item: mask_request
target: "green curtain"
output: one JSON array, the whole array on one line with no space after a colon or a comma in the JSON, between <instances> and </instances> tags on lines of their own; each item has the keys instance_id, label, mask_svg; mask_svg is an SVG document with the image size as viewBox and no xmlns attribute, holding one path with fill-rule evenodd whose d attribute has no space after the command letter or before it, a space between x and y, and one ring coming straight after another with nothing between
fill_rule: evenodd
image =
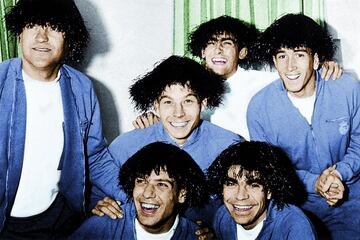
<instances>
[{"instance_id":1,"label":"green curtain","mask_svg":"<svg viewBox=\"0 0 360 240\"><path fill-rule=\"evenodd\" d=\"M7 10L11 7L15 5L16 1L17 0L0 0L0 20L1 18L0 25L0 61L4 61L4 60L18 56L18 52L17 39L13 36L10 35L6 29L5 20L4 21L4 16Z\"/></svg>"},{"instance_id":2,"label":"green curtain","mask_svg":"<svg viewBox=\"0 0 360 240\"><path fill-rule=\"evenodd\" d=\"M287 13L302 13L314 19L319 23L322 23L324 18L324 11L323 0L174 0L173 53L179 55L185 54L185 47L187 43L188 34L197 26L204 22L222 15L227 15L238 18L255 25L258 29L263 30L271 24L278 17Z\"/></svg>"}]
</instances>

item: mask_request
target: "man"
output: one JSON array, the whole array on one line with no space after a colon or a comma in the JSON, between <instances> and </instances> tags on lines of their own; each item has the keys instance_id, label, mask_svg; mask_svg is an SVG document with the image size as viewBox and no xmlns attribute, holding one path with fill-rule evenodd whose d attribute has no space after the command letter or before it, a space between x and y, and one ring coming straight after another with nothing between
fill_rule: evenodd
<instances>
[{"instance_id":1,"label":"man","mask_svg":"<svg viewBox=\"0 0 360 240\"><path fill-rule=\"evenodd\" d=\"M292 204L297 202L303 192L302 186L290 161L285 153L280 149L263 142L245 142L232 145L221 153L217 159L213 162L208 171L209 184L213 192L223 199L224 205L216 212L215 222L213 227L218 239L297 239L316 239L315 231L310 221L301 210Z\"/></svg>"},{"instance_id":2,"label":"man","mask_svg":"<svg viewBox=\"0 0 360 240\"><path fill-rule=\"evenodd\" d=\"M125 212L124 218L115 220L108 218L95 216L86 221L78 231L71 237L75 239L165 239L197 239L195 232L198 226L194 223L179 215L183 211L188 207L200 206L208 200L208 194L206 190L205 175L189 154L174 145L161 142L154 142L142 148L127 160L121 168L119 178L121 187L126 194L129 200L127 204L123 205Z\"/></svg>"},{"instance_id":3,"label":"man","mask_svg":"<svg viewBox=\"0 0 360 240\"><path fill-rule=\"evenodd\" d=\"M223 77L226 81L226 93L222 105L215 110L204 112L202 118L210 121L215 124L239 134L249 140L248 128L246 122L246 113L250 100L258 91L271 82L276 79L276 73L268 71L259 71L254 68L259 68L260 62L256 54L253 53L252 48L259 34L254 26L235 18L228 16L221 16L206 22L202 23L190 34L189 39L188 49L192 55L203 59L206 67L210 70ZM329 79L332 73L333 78L338 78L341 73L340 67L334 62L325 62L322 75ZM137 118L133 123L135 127L145 127L158 120L152 116L150 112Z\"/></svg>"},{"instance_id":4,"label":"man","mask_svg":"<svg viewBox=\"0 0 360 240\"><path fill-rule=\"evenodd\" d=\"M111 154L117 167L103 169L107 179L103 178L104 184L117 187L117 169L132 155L144 146L153 142L160 141L172 144L179 147L191 155L202 170L206 169L221 151L234 142L242 140L240 136L206 121L200 120L200 114L206 107L213 108L220 104L224 91L223 81L216 75L211 73L198 63L190 59L176 56L171 56L160 63L150 72L138 78L130 89L130 94L136 108L145 112L154 108L161 121L145 129L138 129L122 134L112 142L109 148ZM122 216L116 203L107 198L97 204L99 205L92 212L101 215L102 211L114 218ZM109 196L124 203L124 195L118 192L107 192L94 188L94 195L103 196ZM106 205L110 202L110 208Z\"/></svg>"},{"instance_id":5,"label":"man","mask_svg":"<svg viewBox=\"0 0 360 240\"><path fill-rule=\"evenodd\" d=\"M324 228L317 227L323 235L329 233L332 239L350 239L354 236L359 236L360 219L358 215L360 192L359 174L360 170L359 160L360 156L360 115L358 110L360 105L360 87L359 82L344 74L338 81L324 81L317 69L320 62L333 56L335 49L332 39L324 29L311 19L301 14L288 14L274 22L264 33L261 42L263 47L262 51L267 62L273 63L279 74L280 78L259 92L251 101L248 111L248 123L251 139L256 140L263 140L282 148L288 153L309 195L307 200L302 207L313 214L324 224ZM344 196L344 188L348 189Z\"/></svg>"},{"instance_id":6,"label":"man","mask_svg":"<svg viewBox=\"0 0 360 240\"><path fill-rule=\"evenodd\" d=\"M20 0L6 15L5 19L9 31L18 37L23 57L19 59L11 59L0 64L0 143L0 192L0 207L1 211L0 222L1 238L27 238L31 239L67 237L79 224L86 207L85 197L87 181L87 164L92 165L100 156L110 159L102 133L98 102L91 83L87 77L64 63L69 62L78 62L88 42L88 32L79 11L72 0Z\"/></svg>"}]
</instances>

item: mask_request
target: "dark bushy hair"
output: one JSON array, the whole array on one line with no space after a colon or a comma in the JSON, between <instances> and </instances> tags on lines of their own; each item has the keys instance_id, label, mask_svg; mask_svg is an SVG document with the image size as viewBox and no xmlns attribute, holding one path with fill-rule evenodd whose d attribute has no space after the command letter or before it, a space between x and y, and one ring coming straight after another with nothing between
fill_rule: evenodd
<instances>
[{"instance_id":1,"label":"dark bushy hair","mask_svg":"<svg viewBox=\"0 0 360 240\"><path fill-rule=\"evenodd\" d=\"M31 27L37 24L41 26L49 26L53 29L65 33L65 47L66 51L63 61L70 64L76 64L80 62L83 56L84 51L89 41L89 34L84 23L84 21L78 9L73 0L19 0L13 8L7 13L5 17L7 28L14 35L19 36L25 27Z\"/></svg>"},{"instance_id":2,"label":"dark bushy hair","mask_svg":"<svg viewBox=\"0 0 360 240\"><path fill-rule=\"evenodd\" d=\"M196 94L199 101L207 100L207 107L212 108L217 107L221 102L225 91L224 80L219 76L206 70L205 67L195 61L185 57L175 56L170 56L170 57L157 64L153 70L145 75L140 77L135 80L136 81L130 88L130 93L132 100L135 104L136 109L145 112L151 109L154 103L162 94L166 87L179 84L179 85L186 86Z\"/></svg>"},{"instance_id":3,"label":"dark bushy hair","mask_svg":"<svg viewBox=\"0 0 360 240\"><path fill-rule=\"evenodd\" d=\"M190 33L187 48L189 52L193 55L201 58L202 50L205 49L211 39L222 34L227 34L234 38L235 42L239 48L239 50L244 47L248 47L248 56L244 59L239 59L238 64L245 68L248 68L252 66L253 62L251 57L252 53L251 54L252 45L257 38L259 33L255 26L238 19L228 16L224 15L219 17L203 23Z\"/></svg>"},{"instance_id":4,"label":"dark bushy hair","mask_svg":"<svg viewBox=\"0 0 360 240\"><path fill-rule=\"evenodd\" d=\"M186 209L187 207L202 206L208 201L208 192L206 186L206 179L204 173L190 155L176 146L161 142L154 142L144 147L137 152L126 161L121 168L119 176L120 184L130 200L132 199L135 182L136 178L143 178L149 176L153 170L157 175L161 170L167 172L170 178L174 178L179 192L182 188L186 190L186 199L181 209Z\"/></svg>"},{"instance_id":5,"label":"dark bushy hair","mask_svg":"<svg viewBox=\"0 0 360 240\"><path fill-rule=\"evenodd\" d=\"M263 186L265 191L271 192L271 197L273 202L280 210L286 204L300 204L305 200L306 194L303 184L298 177L294 168L290 160L284 151L265 142L249 141L238 143L232 145L223 151L216 159L208 169L208 185L211 186L212 192L222 198L223 188L224 184L228 178L228 171L232 165L240 165L240 178L243 173L248 180L257 182Z\"/></svg>"},{"instance_id":6,"label":"dark bushy hair","mask_svg":"<svg viewBox=\"0 0 360 240\"><path fill-rule=\"evenodd\" d=\"M260 60L272 65L273 61L272 57L276 55L277 51L282 48L294 49L298 47L310 48L312 54L317 53L320 61L321 62L332 59L336 49L336 46L332 38L326 30L312 19L302 14L287 14L272 23L262 34L256 48L257 55L260 56Z\"/></svg>"}]
</instances>

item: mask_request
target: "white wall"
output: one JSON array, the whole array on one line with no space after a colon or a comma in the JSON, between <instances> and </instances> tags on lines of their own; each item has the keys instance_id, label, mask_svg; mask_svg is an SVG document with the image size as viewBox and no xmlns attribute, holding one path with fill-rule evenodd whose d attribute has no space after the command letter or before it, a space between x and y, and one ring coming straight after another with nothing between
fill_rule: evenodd
<instances>
[{"instance_id":1,"label":"white wall","mask_svg":"<svg viewBox=\"0 0 360 240\"><path fill-rule=\"evenodd\" d=\"M359 14L360 8L360 1L356 0L324 0L325 6L325 17L326 23L330 25L330 29L332 29L333 36L340 39L340 60L345 70L350 72L360 78L360 18Z\"/></svg>"},{"instance_id":2,"label":"white wall","mask_svg":"<svg viewBox=\"0 0 360 240\"><path fill-rule=\"evenodd\" d=\"M128 88L132 84L132 80L138 76L143 74L152 69L154 63L168 57L172 51L173 0L108 0L104 1L92 0L75 0L86 22L87 27L90 29L91 39L84 65L82 69L94 82L97 93L101 103L102 118L103 118L105 134L110 141L122 132L126 132L133 128L131 122L137 116L129 99Z\"/></svg>"},{"instance_id":3,"label":"white wall","mask_svg":"<svg viewBox=\"0 0 360 240\"><path fill-rule=\"evenodd\" d=\"M154 63L170 55L172 51L173 0L76 0L90 30L92 39L88 51L86 60L82 69L94 82L100 100L106 136L110 141L118 135L133 128L131 123L137 115L129 99L128 88L131 84L133 79L151 69ZM358 16L360 8L360 0L324 0L326 21L334 31L335 37L340 38L340 61L345 70L350 70L360 76L360 17Z\"/></svg>"}]
</instances>

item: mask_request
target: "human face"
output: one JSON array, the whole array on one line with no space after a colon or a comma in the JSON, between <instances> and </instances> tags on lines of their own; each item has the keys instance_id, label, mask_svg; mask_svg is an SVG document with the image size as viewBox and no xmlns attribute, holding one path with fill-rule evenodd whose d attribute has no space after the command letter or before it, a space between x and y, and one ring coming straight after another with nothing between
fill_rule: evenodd
<instances>
[{"instance_id":1,"label":"human face","mask_svg":"<svg viewBox=\"0 0 360 240\"><path fill-rule=\"evenodd\" d=\"M215 36L209 40L206 46L202 51L202 56L205 60L205 64L208 69L210 69L217 74L227 79L236 72L238 65L238 60L246 57L247 49L245 48L239 50L239 47L232 36L227 34L220 34L222 35Z\"/></svg>"},{"instance_id":2,"label":"human face","mask_svg":"<svg viewBox=\"0 0 360 240\"><path fill-rule=\"evenodd\" d=\"M20 43L22 51L22 58L23 68L25 72L34 78L40 72L49 72L50 74L54 72L55 76L56 76L64 51L64 34L53 29L49 26L41 26L36 24L31 27L25 27L20 35Z\"/></svg>"},{"instance_id":3,"label":"human face","mask_svg":"<svg viewBox=\"0 0 360 240\"><path fill-rule=\"evenodd\" d=\"M184 203L186 194L185 190L178 191L176 184L173 179L169 177L166 171L161 170L157 176L153 170L149 176L144 178L138 178L135 180L135 184L133 192L133 197L135 204L137 216L137 219L142 227L147 231L151 233L163 233L168 231L174 223L177 213L176 207L178 203Z\"/></svg>"},{"instance_id":4,"label":"human face","mask_svg":"<svg viewBox=\"0 0 360 240\"><path fill-rule=\"evenodd\" d=\"M274 63L277 70L283 82L285 87L290 94L296 97L305 97L312 96L315 90L316 79L316 75L314 69L318 69L319 61L317 54L312 55L310 49L302 47L293 49L281 48L273 58Z\"/></svg>"},{"instance_id":5,"label":"human face","mask_svg":"<svg viewBox=\"0 0 360 240\"><path fill-rule=\"evenodd\" d=\"M227 181L223 184L223 197L224 203L229 212L236 223L242 225L242 227L248 230L254 228L258 224L266 217L268 201L270 200L271 194L269 193L265 193L263 186L255 182L250 182L243 174L239 177L240 165L234 165L229 168L227 177L228 177Z\"/></svg>"},{"instance_id":6,"label":"human face","mask_svg":"<svg viewBox=\"0 0 360 240\"><path fill-rule=\"evenodd\" d=\"M177 84L175 85L167 86L159 98L155 103L155 110L159 117L167 132L174 141L178 144L184 144L192 132L199 124L201 111L205 109L206 105L206 100L200 102L194 92L186 86Z\"/></svg>"}]
</instances>

